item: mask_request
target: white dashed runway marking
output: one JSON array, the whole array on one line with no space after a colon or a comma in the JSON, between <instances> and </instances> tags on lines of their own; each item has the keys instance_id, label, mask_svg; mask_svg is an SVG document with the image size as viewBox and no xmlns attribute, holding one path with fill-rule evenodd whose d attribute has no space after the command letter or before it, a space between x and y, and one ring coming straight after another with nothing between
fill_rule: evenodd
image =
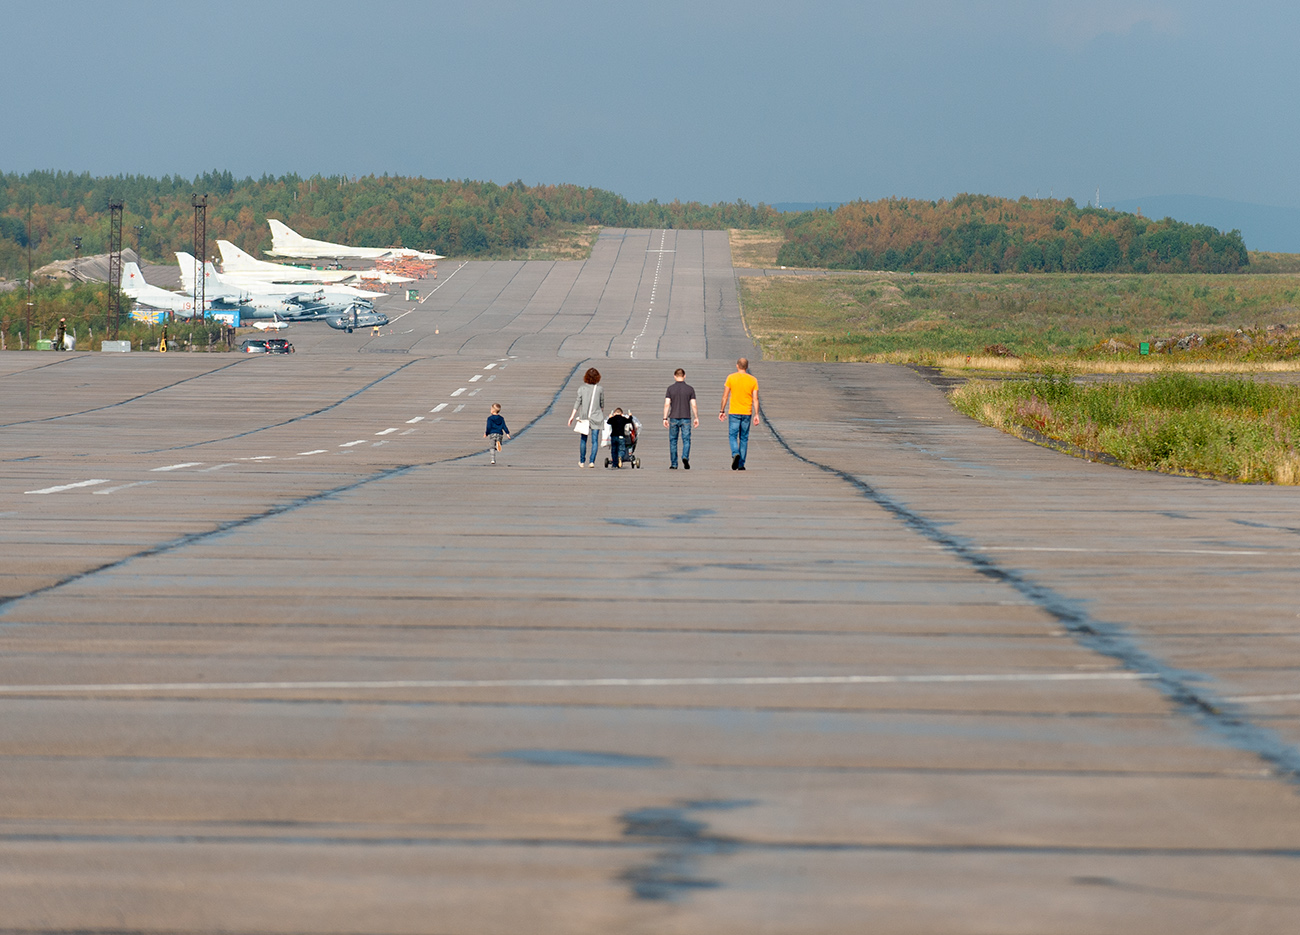
<instances>
[{"instance_id":1,"label":"white dashed runway marking","mask_svg":"<svg viewBox=\"0 0 1300 935\"><path fill-rule=\"evenodd\" d=\"M150 472L168 472L202 465L205 462L186 462L154 468Z\"/></svg>"},{"instance_id":2,"label":"white dashed runway marking","mask_svg":"<svg viewBox=\"0 0 1300 935\"><path fill-rule=\"evenodd\" d=\"M35 490L24 492L28 494L45 495L80 488L99 485L105 483L109 483L111 479L92 479L78 482Z\"/></svg>"},{"instance_id":3,"label":"white dashed runway marking","mask_svg":"<svg viewBox=\"0 0 1300 935\"><path fill-rule=\"evenodd\" d=\"M156 481L140 481L120 485L91 492L95 495L107 495L122 490L130 488L148 485L156 483Z\"/></svg>"},{"instance_id":4,"label":"white dashed runway marking","mask_svg":"<svg viewBox=\"0 0 1300 935\"><path fill-rule=\"evenodd\" d=\"M436 413L441 411L446 408L447 408L448 404L446 403L440 403L429 411L432 413Z\"/></svg>"}]
</instances>

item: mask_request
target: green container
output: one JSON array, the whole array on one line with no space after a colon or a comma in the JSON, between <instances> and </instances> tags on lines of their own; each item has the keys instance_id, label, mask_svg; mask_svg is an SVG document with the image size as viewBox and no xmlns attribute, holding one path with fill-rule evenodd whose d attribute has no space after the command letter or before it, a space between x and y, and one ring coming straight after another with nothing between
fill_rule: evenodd
<instances>
[{"instance_id":1,"label":"green container","mask_svg":"<svg viewBox=\"0 0 1300 935\"><path fill-rule=\"evenodd\" d=\"M1139 349L1140 355L1150 355L1150 346L1149 342L1140 342Z\"/></svg>"},{"instance_id":2,"label":"green container","mask_svg":"<svg viewBox=\"0 0 1300 935\"><path fill-rule=\"evenodd\" d=\"M39 351L48 351L53 350L53 339L38 339L35 343L35 349Z\"/></svg>"}]
</instances>

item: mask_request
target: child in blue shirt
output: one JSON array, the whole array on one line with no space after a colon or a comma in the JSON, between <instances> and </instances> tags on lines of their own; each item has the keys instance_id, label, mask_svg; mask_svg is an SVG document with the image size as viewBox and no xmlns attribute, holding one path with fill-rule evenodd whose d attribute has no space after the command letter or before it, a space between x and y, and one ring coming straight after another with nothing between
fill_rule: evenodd
<instances>
[{"instance_id":1,"label":"child in blue shirt","mask_svg":"<svg viewBox=\"0 0 1300 935\"><path fill-rule=\"evenodd\" d=\"M498 402L491 405L491 413L487 419L484 437L491 440L491 463L496 464L495 457L497 451L501 450L503 437L509 439L510 433L503 418L500 414L501 406Z\"/></svg>"}]
</instances>

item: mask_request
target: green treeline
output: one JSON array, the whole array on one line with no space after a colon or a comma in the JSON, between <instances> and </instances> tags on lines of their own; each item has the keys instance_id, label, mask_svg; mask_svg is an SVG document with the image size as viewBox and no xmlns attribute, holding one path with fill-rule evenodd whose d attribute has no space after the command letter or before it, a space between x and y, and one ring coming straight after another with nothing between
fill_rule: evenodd
<instances>
[{"instance_id":1,"label":"green treeline","mask_svg":"<svg viewBox=\"0 0 1300 935\"><path fill-rule=\"evenodd\" d=\"M1075 206L1074 201L1011 199L965 194L939 202L892 198L875 202L857 201L832 211L813 211L791 216L784 223L786 242L777 254L780 265L856 269L940 272L1237 272L1248 266L1247 249L1238 230L1227 234L1205 225L1193 225L1168 219L1157 221L1111 210Z\"/></svg>"},{"instance_id":2,"label":"green treeline","mask_svg":"<svg viewBox=\"0 0 1300 935\"><path fill-rule=\"evenodd\" d=\"M539 186L385 176L304 178L297 175L237 179L228 171L215 171L195 178L128 176L102 177L64 172L0 173L0 277L25 275L29 220L35 266L74 255L73 237L82 236L82 255L108 252L110 200L124 202L124 246L135 248L138 239L144 257L174 263L173 251L191 249L193 236L192 194L208 194L207 224L209 244L223 238L256 255L272 245L266 218L275 217L307 237L364 246L406 246L453 256L486 256L536 245L558 230L579 225L707 229L774 227L780 215L772 208L735 203L632 203L612 192L569 185Z\"/></svg>"},{"instance_id":3,"label":"green treeline","mask_svg":"<svg viewBox=\"0 0 1300 935\"><path fill-rule=\"evenodd\" d=\"M44 171L24 174L0 173L0 277L23 276L29 239L35 266L74 256L73 237L82 237L82 255L108 252L109 202L124 202L124 243L152 261L173 262L173 251L192 249L192 194L208 194L208 244L223 238L256 255L272 246L266 218L277 217L304 236L362 246L406 246L456 256L493 256L538 246L554 235L579 225L690 229L767 228L784 232L778 263L788 266L952 272L1234 272L1247 267L1247 252L1239 232L1224 234L1210 227L1077 206L1072 200L1012 200L970 194L936 202L901 199L848 203L836 209L783 214L766 205L633 202L607 191L570 185L528 185L386 176L284 176L236 179L229 171L214 171L195 178L128 176L107 177Z\"/></svg>"}]
</instances>

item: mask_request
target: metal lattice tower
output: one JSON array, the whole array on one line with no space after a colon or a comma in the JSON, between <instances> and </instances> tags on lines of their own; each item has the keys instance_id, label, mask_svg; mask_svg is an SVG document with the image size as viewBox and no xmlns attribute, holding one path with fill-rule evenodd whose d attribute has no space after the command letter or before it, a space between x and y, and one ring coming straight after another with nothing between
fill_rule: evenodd
<instances>
[{"instance_id":1,"label":"metal lattice tower","mask_svg":"<svg viewBox=\"0 0 1300 935\"><path fill-rule=\"evenodd\" d=\"M192 194L192 205L194 210L193 251L195 262L194 295L196 312L202 322L205 316L205 290L206 224L206 211L208 195L200 197Z\"/></svg>"},{"instance_id":2,"label":"metal lattice tower","mask_svg":"<svg viewBox=\"0 0 1300 935\"><path fill-rule=\"evenodd\" d=\"M120 320L121 300L123 216L123 202L114 201L109 204L110 213L109 268L108 276L109 282L107 315L110 340L117 340Z\"/></svg>"}]
</instances>

